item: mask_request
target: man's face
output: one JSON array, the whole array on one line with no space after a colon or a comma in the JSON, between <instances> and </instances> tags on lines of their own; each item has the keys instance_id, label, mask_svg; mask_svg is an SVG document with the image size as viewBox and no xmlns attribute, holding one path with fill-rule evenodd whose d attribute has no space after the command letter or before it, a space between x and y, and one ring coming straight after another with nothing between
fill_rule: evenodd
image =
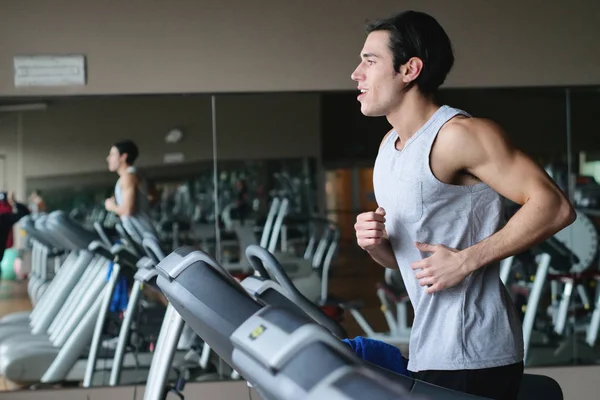
<instances>
[{"instance_id":1,"label":"man's face","mask_svg":"<svg viewBox=\"0 0 600 400\"><path fill-rule=\"evenodd\" d=\"M394 69L393 64L393 55L389 47L389 33L386 31L374 31L368 35L361 52L361 61L354 72L352 73L351 78L358 83L358 88L361 92L357 99L361 104L361 112L367 116L384 116L390 113L393 108L402 100L402 90L405 85L399 75Z\"/></svg>"},{"instance_id":2,"label":"man's face","mask_svg":"<svg viewBox=\"0 0 600 400\"><path fill-rule=\"evenodd\" d=\"M124 160L126 155L121 156L117 148L113 146L110 150L109 154L107 157L107 162L109 171L114 172L116 172Z\"/></svg>"}]
</instances>

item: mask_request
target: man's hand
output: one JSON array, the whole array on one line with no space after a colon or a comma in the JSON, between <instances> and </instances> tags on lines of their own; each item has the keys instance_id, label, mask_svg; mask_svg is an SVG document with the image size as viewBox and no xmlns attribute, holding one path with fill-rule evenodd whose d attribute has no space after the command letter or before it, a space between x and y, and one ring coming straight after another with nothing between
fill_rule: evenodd
<instances>
[{"instance_id":1,"label":"man's hand","mask_svg":"<svg viewBox=\"0 0 600 400\"><path fill-rule=\"evenodd\" d=\"M413 270L418 270L415 275L421 286L427 286L426 293L431 294L457 285L462 282L469 273L468 269L465 264L465 257L461 252L443 245L434 245L416 242L415 245L421 252L432 253L431 256L415 262L411 266Z\"/></svg>"},{"instance_id":2,"label":"man's hand","mask_svg":"<svg viewBox=\"0 0 600 400\"><path fill-rule=\"evenodd\" d=\"M17 202L16 200L16 196L14 191L9 191L7 194L7 200L10 205L14 208Z\"/></svg>"},{"instance_id":3,"label":"man's hand","mask_svg":"<svg viewBox=\"0 0 600 400\"><path fill-rule=\"evenodd\" d=\"M357 242L360 247L365 250L368 251L372 250L382 244L383 240L387 238L387 234L385 230L385 210L380 207L374 212L366 212L358 215L357 220L354 227L356 232Z\"/></svg>"},{"instance_id":4,"label":"man's hand","mask_svg":"<svg viewBox=\"0 0 600 400\"><path fill-rule=\"evenodd\" d=\"M398 265L387 234L385 226L385 210L380 207L374 212L369 212L363 213L357 216L357 220L355 224L356 235L358 245L369 254L374 261L386 268L393 269L398 269Z\"/></svg>"},{"instance_id":5,"label":"man's hand","mask_svg":"<svg viewBox=\"0 0 600 400\"><path fill-rule=\"evenodd\" d=\"M113 212L116 207L117 207L116 202L114 196L105 200L105 209L110 212Z\"/></svg>"}]
</instances>

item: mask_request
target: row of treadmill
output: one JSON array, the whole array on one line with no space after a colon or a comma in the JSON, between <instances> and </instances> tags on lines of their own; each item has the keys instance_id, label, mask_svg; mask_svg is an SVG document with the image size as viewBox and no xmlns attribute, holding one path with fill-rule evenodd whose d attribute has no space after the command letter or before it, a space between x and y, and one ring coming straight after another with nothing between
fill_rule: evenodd
<instances>
[{"instance_id":1,"label":"row of treadmill","mask_svg":"<svg viewBox=\"0 0 600 400\"><path fill-rule=\"evenodd\" d=\"M171 393L185 396L185 382L226 378L244 380L264 399L354 399L370 397L377 399L480 399L390 372L360 359L340 340L346 337L345 330L318 307L323 281L313 280L318 288L312 297L296 284L304 264L313 265L314 253L320 253L320 259L328 259L332 245L321 241L311 244L315 251L296 260L275 251L267 239L245 246L243 261L247 266L247 273L239 275L204 251L186 246L165 253L165 246L152 234L128 231L119 224L110 232L97 224L90 230L59 211L43 216L24 218L21 223L32 243L32 271L28 284L28 292L34 306L32 311L12 314L0 319L0 375L24 387L41 388L50 385L110 386L145 383L144 400L163 400ZM551 378L525 374L520 399L543 396L549 399L562 399L560 388ZM277 211L273 211L271 231L281 229ZM551 247L544 252L551 258L566 249Z\"/></svg>"}]
</instances>

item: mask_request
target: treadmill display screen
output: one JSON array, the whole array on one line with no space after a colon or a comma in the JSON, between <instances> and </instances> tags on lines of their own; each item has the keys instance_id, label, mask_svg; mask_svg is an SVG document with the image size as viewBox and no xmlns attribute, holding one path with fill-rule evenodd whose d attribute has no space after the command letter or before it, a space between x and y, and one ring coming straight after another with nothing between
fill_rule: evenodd
<instances>
[{"instance_id":1,"label":"treadmill display screen","mask_svg":"<svg viewBox=\"0 0 600 400\"><path fill-rule=\"evenodd\" d=\"M398 393L387 388L379 383L375 383L367 377L358 373L352 373L344 375L332 385L349 397L347 398L356 399L375 398L379 400L402 400L402 398L398 398ZM409 398L408 393L406 399Z\"/></svg>"},{"instance_id":2,"label":"treadmill display screen","mask_svg":"<svg viewBox=\"0 0 600 400\"><path fill-rule=\"evenodd\" d=\"M329 347L321 343L315 342L304 348L299 352L282 368L281 373L290 377L298 385L308 392L327 375L336 370L347 365L348 361L336 352L331 350Z\"/></svg>"},{"instance_id":3,"label":"treadmill display screen","mask_svg":"<svg viewBox=\"0 0 600 400\"><path fill-rule=\"evenodd\" d=\"M279 312L277 308L272 308L261 312L261 317L275 325L286 333L290 334L307 323L314 323L314 321L308 318L296 305L274 290L269 290L261 294L261 298L268 304L292 312L292 314Z\"/></svg>"}]
</instances>

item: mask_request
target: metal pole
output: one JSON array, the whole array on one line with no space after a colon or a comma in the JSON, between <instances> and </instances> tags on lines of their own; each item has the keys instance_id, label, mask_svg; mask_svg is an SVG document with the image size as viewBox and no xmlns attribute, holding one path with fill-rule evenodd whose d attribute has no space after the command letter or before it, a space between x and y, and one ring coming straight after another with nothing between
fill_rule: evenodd
<instances>
[{"instance_id":1,"label":"metal pole","mask_svg":"<svg viewBox=\"0 0 600 400\"><path fill-rule=\"evenodd\" d=\"M213 182L214 186L213 195L215 219L215 233L216 237L215 246L215 258L220 264L222 260L222 254L220 233L219 220L220 211L219 206L218 179L217 156L217 137L216 114L216 99L215 95L211 95L212 121L212 130L213 152Z\"/></svg>"},{"instance_id":2,"label":"metal pole","mask_svg":"<svg viewBox=\"0 0 600 400\"><path fill-rule=\"evenodd\" d=\"M572 162L573 164L572 145L572 135L571 112L571 92L568 88L565 90L566 122L566 129L567 151L567 157L568 189L568 197L572 204L574 200L575 179L572 178L573 169Z\"/></svg>"}]
</instances>

